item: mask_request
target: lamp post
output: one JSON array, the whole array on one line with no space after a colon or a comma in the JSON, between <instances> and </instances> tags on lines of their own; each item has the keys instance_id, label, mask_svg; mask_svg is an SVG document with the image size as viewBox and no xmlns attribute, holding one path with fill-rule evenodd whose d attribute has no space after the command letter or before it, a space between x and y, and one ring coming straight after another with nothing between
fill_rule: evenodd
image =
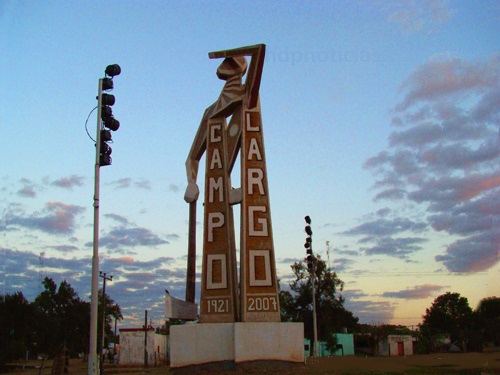
<instances>
[{"instance_id":1,"label":"lamp post","mask_svg":"<svg viewBox=\"0 0 500 375\"><path fill-rule=\"evenodd\" d=\"M102 364L104 363L104 353L102 353L103 347L104 349L105 329L105 320L106 316L105 311L105 296L106 282L107 280L111 281L113 277L111 274L108 278L107 274L100 271L99 274L100 277L103 278L103 289L101 305L102 307L102 329L101 344L100 348L101 352L101 367L100 365L101 375L103 372L103 368Z\"/></svg>"},{"instance_id":2,"label":"lamp post","mask_svg":"<svg viewBox=\"0 0 500 375\"><path fill-rule=\"evenodd\" d=\"M111 165L111 149L107 143L111 140L111 134L109 130L116 131L119 127L119 121L114 118L110 107L114 104L114 96L103 93L103 91L108 91L113 89L113 77L120 74L122 68L117 64L106 66L105 73L106 77L100 78L98 82L97 129L95 145L96 152L95 165L94 192L93 204L94 210L93 244L91 290L90 332L89 345L89 357L87 375L97 375L99 372L99 366L97 348L98 293L99 247L99 210L100 188L100 167L103 166Z\"/></svg>"}]
</instances>

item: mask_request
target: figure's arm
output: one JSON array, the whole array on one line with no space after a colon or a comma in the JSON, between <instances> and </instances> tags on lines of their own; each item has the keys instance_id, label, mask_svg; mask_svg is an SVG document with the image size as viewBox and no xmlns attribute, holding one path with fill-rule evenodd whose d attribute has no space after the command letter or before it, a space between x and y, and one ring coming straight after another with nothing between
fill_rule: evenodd
<instances>
[{"instance_id":1,"label":"figure's arm","mask_svg":"<svg viewBox=\"0 0 500 375\"><path fill-rule=\"evenodd\" d=\"M213 59L216 58L222 58L240 56L251 56L251 60L247 75L245 82L245 89L248 100L248 106L250 109L255 107L258 103L259 92L265 54L265 44L259 44L257 45L250 46L227 50L218 51L209 53L209 58Z\"/></svg>"},{"instance_id":2,"label":"figure's arm","mask_svg":"<svg viewBox=\"0 0 500 375\"><path fill-rule=\"evenodd\" d=\"M205 112L200 124L189 153L185 164L186 166L186 173L188 184L184 198L187 203L197 201L199 193L199 189L197 185L197 178L199 166L199 162L206 149L207 131L207 115L210 109L209 107Z\"/></svg>"}]
</instances>

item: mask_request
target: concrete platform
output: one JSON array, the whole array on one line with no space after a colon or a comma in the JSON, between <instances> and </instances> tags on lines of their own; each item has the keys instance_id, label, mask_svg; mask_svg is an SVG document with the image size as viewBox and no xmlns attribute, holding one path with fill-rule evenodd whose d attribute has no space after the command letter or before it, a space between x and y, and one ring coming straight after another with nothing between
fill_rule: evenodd
<instances>
[{"instance_id":1,"label":"concrete platform","mask_svg":"<svg viewBox=\"0 0 500 375\"><path fill-rule=\"evenodd\" d=\"M209 323L180 325L171 327L170 336L170 364L172 368L216 362L232 361L236 363L267 360L291 362L304 362L304 334L303 323L262 323Z\"/></svg>"}]
</instances>

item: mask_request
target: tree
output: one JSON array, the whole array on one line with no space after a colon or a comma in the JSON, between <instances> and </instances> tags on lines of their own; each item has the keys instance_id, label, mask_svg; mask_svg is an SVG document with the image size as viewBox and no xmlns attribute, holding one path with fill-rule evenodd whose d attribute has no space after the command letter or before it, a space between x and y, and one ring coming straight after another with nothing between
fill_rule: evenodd
<instances>
[{"instance_id":1,"label":"tree","mask_svg":"<svg viewBox=\"0 0 500 375\"><path fill-rule=\"evenodd\" d=\"M426 309L426 313L423 317L423 322L421 330L426 336L430 336L431 340L437 336L445 334L450 335L450 340L465 351L467 350L467 342L470 337L471 332L475 331L475 321L472 310L469 305L467 298L461 297L459 293L454 293L448 292L437 297L430 308Z\"/></svg>"},{"instance_id":2,"label":"tree","mask_svg":"<svg viewBox=\"0 0 500 375\"><path fill-rule=\"evenodd\" d=\"M90 321L90 303L82 301L69 283L65 280L61 282L58 289L55 283L51 278L46 277L43 282L45 290L37 297L33 303L38 323L38 328L36 331L37 341L50 356L54 355L64 343L72 355L83 352L88 352L89 333Z\"/></svg>"},{"instance_id":3,"label":"tree","mask_svg":"<svg viewBox=\"0 0 500 375\"><path fill-rule=\"evenodd\" d=\"M17 292L12 295L7 294L5 296L0 296L0 364L13 359L24 358L26 351L31 350L33 345L33 328L35 324L34 318L33 309L29 302L25 298L22 292Z\"/></svg>"},{"instance_id":4,"label":"tree","mask_svg":"<svg viewBox=\"0 0 500 375\"><path fill-rule=\"evenodd\" d=\"M475 312L484 333L484 341L495 346L500 346L500 298L496 297L489 297L481 300L478 307Z\"/></svg>"},{"instance_id":5,"label":"tree","mask_svg":"<svg viewBox=\"0 0 500 375\"><path fill-rule=\"evenodd\" d=\"M7 360L24 358L26 351L37 354L45 353L52 357L65 343L71 354L88 353L90 330L90 303L81 300L76 292L66 280L62 281L58 288L53 279L46 277L43 281L44 291L39 294L32 303L26 300L21 291L11 295L0 296L0 364ZM105 295L106 322L105 323L106 337L116 340L111 327L112 319L122 319L121 308L109 296ZM106 344L111 340L107 339Z\"/></svg>"},{"instance_id":6,"label":"tree","mask_svg":"<svg viewBox=\"0 0 500 375\"><path fill-rule=\"evenodd\" d=\"M114 320L119 320L123 319L120 306L114 302L106 292L104 297L105 319L105 339L104 343L106 348L111 342L117 342L117 337L115 337L112 327ZM98 346L100 345L102 338L102 289L99 290L98 321Z\"/></svg>"},{"instance_id":7,"label":"tree","mask_svg":"<svg viewBox=\"0 0 500 375\"><path fill-rule=\"evenodd\" d=\"M344 301L341 295L336 296L337 291L342 291L344 286L344 282L338 278L336 273L332 269L327 267L326 263L319 255L314 257L315 271L315 283L317 316L318 336L318 341L327 341L327 346L330 350L335 344L333 333L341 332L344 327L351 331L357 326L358 318L353 316L352 312L345 309L343 305ZM304 322L305 337L313 341L313 318L312 295L312 287L306 261L300 261L292 264L291 267L296 278L289 286L292 292L280 290L281 321Z\"/></svg>"}]
</instances>

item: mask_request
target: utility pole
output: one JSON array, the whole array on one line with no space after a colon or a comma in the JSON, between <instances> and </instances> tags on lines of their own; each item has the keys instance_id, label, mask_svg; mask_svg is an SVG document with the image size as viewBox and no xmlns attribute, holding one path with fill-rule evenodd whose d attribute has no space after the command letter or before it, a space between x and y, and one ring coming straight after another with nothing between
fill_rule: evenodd
<instances>
[{"instance_id":1,"label":"utility pole","mask_svg":"<svg viewBox=\"0 0 500 375\"><path fill-rule=\"evenodd\" d=\"M144 345L144 367L148 367L148 359L147 342L147 337L148 327L147 322L148 312L149 311L145 310L145 323L144 328L145 332Z\"/></svg>"},{"instance_id":2,"label":"utility pole","mask_svg":"<svg viewBox=\"0 0 500 375\"><path fill-rule=\"evenodd\" d=\"M307 234L305 246L307 255L307 262L312 290L313 317L313 356L317 357L319 353L318 348L317 318L316 305L315 278L315 261L312 248L312 238L311 219L308 215L305 218L306 223L305 230Z\"/></svg>"},{"instance_id":3,"label":"utility pole","mask_svg":"<svg viewBox=\"0 0 500 375\"><path fill-rule=\"evenodd\" d=\"M114 103L114 96L102 92L113 89L113 77L120 74L122 68L117 64L106 66L105 75L107 76L99 79L98 83L97 128L95 144L96 151L95 168L94 193L94 200L93 204L94 210L93 245L91 289L91 309L90 330L89 355L87 375L95 375L99 374L99 355L97 351L98 289L99 280L98 276L99 268L99 210L100 188L100 166L111 165L111 149L106 142L111 141L111 134L109 130L103 129L103 126L111 130L116 131L119 127L119 122L112 115L111 107Z\"/></svg>"},{"instance_id":4,"label":"utility pole","mask_svg":"<svg viewBox=\"0 0 500 375\"><path fill-rule=\"evenodd\" d=\"M99 274L100 277L103 278L103 289L101 305L102 315L102 329L101 344L100 348L101 354L101 361L100 372L102 375L103 371L103 365L105 358L105 354L102 352L104 348L105 342L105 321L106 317L105 310L105 298L106 282L107 280L111 281L113 277L111 274L108 278L107 274L100 271Z\"/></svg>"},{"instance_id":5,"label":"utility pole","mask_svg":"<svg viewBox=\"0 0 500 375\"><path fill-rule=\"evenodd\" d=\"M116 336L117 332L117 319L115 316L115 320L114 324L115 322L114 333L114 340L113 351L113 355L117 354L116 353L116 342L117 334Z\"/></svg>"}]
</instances>

